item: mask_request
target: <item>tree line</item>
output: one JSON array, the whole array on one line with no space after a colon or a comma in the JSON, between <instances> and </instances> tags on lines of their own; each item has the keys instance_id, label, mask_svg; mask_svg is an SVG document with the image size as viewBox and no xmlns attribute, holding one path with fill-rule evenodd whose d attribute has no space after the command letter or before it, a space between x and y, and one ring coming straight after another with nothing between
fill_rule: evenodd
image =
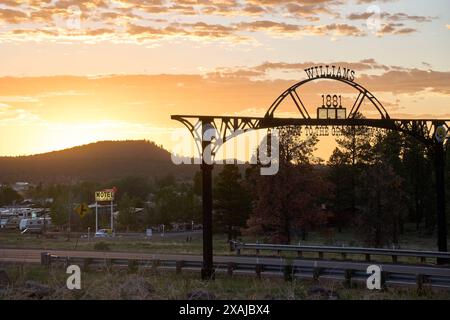
<instances>
[{"instance_id":1,"label":"tree line","mask_svg":"<svg viewBox=\"0 0 450 320\"><path fill-rule=\"evenodd\" d=\"M313 135L302 140L301 129L296 127L280 128L279 140L280 150L280 170L276 176L259 176L257 169L246 181L253 196L252 209L244 230L248 233L265 237L267 241L279 243L290 243L294 235L305 239L311 230L318 230L324 234L349 230L365 244L378 247L389 245L398 245L400 237L405 233L405 223L414 224L416 231L428 236L433 234L436 226L435 189L433 159L426 146L409 136L395 131L375 130L365 127L345 127L337 139L337 146L325 165L312 155L318 141ZM447 182L449 175L450 156L447 151ZM447 183L447 202L449 202L449 187Z\"/></svg>"},{"instance_id":2,"label":"tree line","mask_svg":"<svg viewBox=\"0 0 450 320\"><path fill-rule=\"evenodd\" d=\"M435 193L433 160L426 147L411 137L395 131L375 130L365 127L344 127L336 140L338 145L326 162L313 156L319 140L316 136L303 136L300 127L282 127L273 139L278 139L279 151L279 172L274 176L260 176L260 165L223 165L214 178L213 191L213 219L214 232L227 234L229 239L242 235L254 235L273 243L290 243L295 239L306 239L311 231L318 231L330 238L336 232L351 231L360 241L372 246L397 245L405 231L405 224L414 225L416 231L429 236L435 232L436 222ZM153 179L133 176L115 180L105 184L92 182L81 182L69 185L38 185L29 191L27 196L44 205L47 198L53 198L53 203L49 206L53 223L62 228L67 227L70 216L71 230L84 230L95 227L95 216L93 212L81 219L73 210L76 203L94 203L94 191L116 186L118 190L116 197L118 216L118 230L129 231L144 231L147 227L164 224L169 227L172 222L201 223L201 174L198 170L192 180L181 180L171 175ZM22 199L6 186L0 188L0 200L2 205ZM450 175L450 155L447 153L447 182ZM447 203L450 197L450 183L447 183ZM106 225L109 215L102 215ZM142 208L137 214L135 208Z\"/></svg>"},{"instance_id":3,"label":"tree line","mask_svg":"<svg viewBox=\"0 0 450 320\"><path fill-rule=\"evenodd\" d=\"M95 227L95 212L93 208L90 213L81 218L74 210L77 205L81 203L91 204L95 202L94 192L116 186L117 190L114 201L114 211L118 211L116 231L143 231L148 227L163 224L169 229L172 222L192 222L199 223L201 212L201 199L194 189L194 185L189 181L178 181L171 174L161 178L151 180L146 177L127 177L106 183L85 182L69 185L56 184L45 186L41 184L28 191L28 196L41 205L49 209L53 224L62 230L67 229L70 223L71 230L85 231L89 226L93 231ZM99 225L109 229L110 207L99 208ZM44 201L49 198L54 199L50 204Z\"/></svg>"}]
</instances>

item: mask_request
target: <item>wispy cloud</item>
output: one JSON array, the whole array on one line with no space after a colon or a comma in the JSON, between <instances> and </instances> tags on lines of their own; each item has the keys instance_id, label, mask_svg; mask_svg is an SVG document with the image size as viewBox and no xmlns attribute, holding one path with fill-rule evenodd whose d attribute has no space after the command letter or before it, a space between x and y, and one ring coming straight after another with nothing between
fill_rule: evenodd
<instances>
[{"instance_id":1,"label":"wispy cloud","mask_svg":"<svg viewBox=\"0 0 450 320\"><path fill-rule=\"evenodd\" d=\"M39 122L40 120L39 116L28 111L20 108L15 108L8 104L0 103L0 126L9 125L20 126L24 126Z\"/></svg>"}]
</instances>

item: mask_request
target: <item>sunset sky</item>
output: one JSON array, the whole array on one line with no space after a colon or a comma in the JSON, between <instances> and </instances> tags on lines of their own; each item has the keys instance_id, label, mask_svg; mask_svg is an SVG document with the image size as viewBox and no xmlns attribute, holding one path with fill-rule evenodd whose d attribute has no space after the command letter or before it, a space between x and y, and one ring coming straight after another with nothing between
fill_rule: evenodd
<instances>
[{"instance_id":1,"label":"sunset sky","mask_svg":"<svg viewBox=\"0 0 450 320\"><path fill-rule=\"evenodd\" d=\"M176 1L154 0L116 0L72 1L1 0L0 5L0 155L24 155L50 151L101 140L150 139L170 150L173 146L171 131L182 126L169 118L171 114L239 115L262 116L279 94L294 83L307 78L303 70L312 64L333 64L349 67L356 71L356 81L372 92L384 105L392 117L429 117L450 119L450 2L446 0L354 0L350 1L332 0L182 0ZM357 94L352 89L327 80L304 87L302 95L310 113L314 114L323 93L342 94L344 105L349 109ZM318 155L327 157L331 149L330 138L321 143ZM277 115L294 117L299 115L287 107Z\"/></svg>"}]
</instances>

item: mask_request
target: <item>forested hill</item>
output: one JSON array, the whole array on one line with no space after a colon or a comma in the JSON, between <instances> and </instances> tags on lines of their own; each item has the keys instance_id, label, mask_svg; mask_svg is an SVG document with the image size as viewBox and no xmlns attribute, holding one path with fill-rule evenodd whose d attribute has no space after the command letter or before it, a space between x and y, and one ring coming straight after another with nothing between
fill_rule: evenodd
<instances>
[{"instance_id":1,"label":"forested hill","mask_svg":"<svg viewBox=\"0 0 450 320\"><path fill-rule=\"evenodd\" d=\"M82 181L95 181L102 182L129 176L136 176L159 177L171 174L180 178L191 178L198 166L181 165L177 166L172 163L170 153L166 150L152 142L143 140L136 140L132 141L103 141L52 152L28 156L10 157L0 157L0 182L14 182L19 181L51 183L58 183Z\"/></svg>"}]
</instances>

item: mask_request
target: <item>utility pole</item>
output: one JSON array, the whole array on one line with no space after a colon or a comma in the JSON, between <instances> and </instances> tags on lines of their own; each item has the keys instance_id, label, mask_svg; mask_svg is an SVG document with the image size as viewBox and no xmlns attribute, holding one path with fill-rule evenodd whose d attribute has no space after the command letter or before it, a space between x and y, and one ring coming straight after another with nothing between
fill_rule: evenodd
<instances>
[{"instance_id":1,"label":"utility pole","mask_svg":"<svg viewBox=\"0 0 450 320\"><path fill-rule=\"evenodd\" d=\"M202 218L203 222L203 266L201 272L201 276L203 280L210 280L214 279L213 258L213 249L212 226L212 171L213 167L212 163L211 146L211 139L205 136L206 131L213 128L209 121L202 121L202 162L201 166L202 174L202 204L203 214ZM205 150L209 149L208 154L205 154ZM209 160L205 162L205 158Z\"/></svg>"},{"instance_id":2,"label":"utility pole","mask_svg":"<svg viewBox=\"0 0 450 320\"><path fill-rule=\"evenodd\" d=\"M43 234L45 235L47 230L46 225L47 222L46 217L47 212L46 211L44 207L43 212L43 219L44 217L43 226ZM44 206L44 204L42 200L42 199L39 198L38 201L40 205L43 209Z\"/></svg>"},{"instance_id":3,"label":"utility pole","mask_svg":"<svg viewBox=\"0 0 450 320\"><path fill-rule=\"evenodd\" d=\"M95 205L95 234L98 230L98 203L96 200Z\"/></svg>"},{"instance_id":4,"label":"utility pole","mask_svg":"<svg viewBox=\"0 0 450 320\"><path fill-rule=\"evenodd\" d=\"M447 221L446 214L445 181L445 158L444 141L440 142L435 140L434 149L435 175L436 185L436 207L437 211L438 243L438 250L443 252L447 252ZM448 263L447 259L438 259L438 264L443 264Z\"/></svg>"},{"instance_id":5,"label":"utility pole","mask_svg":"<svg viewBox=\"0 0 450 320\"><path fill-rule=\"evenodd\" d=\"M111 233L114 234L113 229L114 231L113 227L114 229L113 222L113 201L112 199L110 204L111 214Z\"/></svg>"},{"instance_id":6,"label":"utility pole","mask_svg":"<svg viewBox=\"0 0 450 320\"><path fill-rule=\"evenodd\" d=\"M68 201L68 239L66 240L70 241L71 225L71 216L73 205L71 201Z\"/></svg>"},{"instance_id":7,"label":"utility pole","mask_svg":"<svg viewBox=\"0 0 450 320\"><path fill-rule=\"evenodd\" d=\"M71 231L71 217L72 213L74 210L74 197L72 191L68 191L67 198L66 206L68 213L68 241L70 241Z\"/></svg>"}]
</instances>

